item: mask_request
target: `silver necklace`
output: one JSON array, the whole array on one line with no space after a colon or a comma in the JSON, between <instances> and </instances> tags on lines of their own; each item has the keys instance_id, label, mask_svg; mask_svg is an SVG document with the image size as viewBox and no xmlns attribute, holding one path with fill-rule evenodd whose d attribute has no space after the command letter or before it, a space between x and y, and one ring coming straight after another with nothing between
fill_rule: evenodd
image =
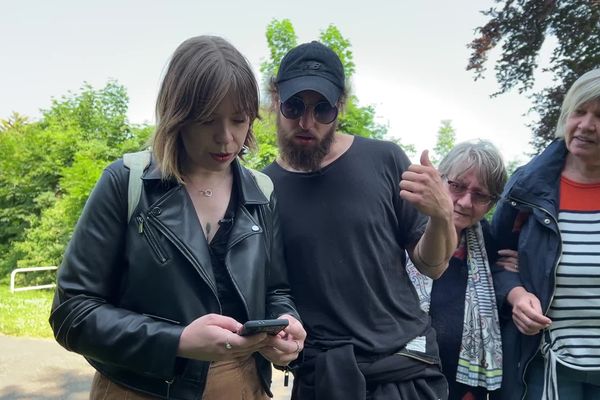
<instances>
[{"instance_id":1,"label":"silver necklace","mask_svg":"<svg viewBox=\"0 0 600 400\"><path fill-rule=\"evenodd\" d=\"M198 189L198 192L204 196L205 197L212 197L213 195L213 191L210 189Z\"/></svg>"},{"instance_id":2,"label":"silver necklace","mask_svg":"<svg viewBox=\"0 0 600 400\"><path fill-rule=\"evenodd\" d=\"M228 179L226 177L221 183L220 181L218 186L213 189L214 188L210 188L200 189L196 188L194 183L193 183L190 178L189 182L192 188L194 189L204 197L208 198L212 197L214 193L214 189L218 189L223 186Z\"/></svg>"}]
</instances>

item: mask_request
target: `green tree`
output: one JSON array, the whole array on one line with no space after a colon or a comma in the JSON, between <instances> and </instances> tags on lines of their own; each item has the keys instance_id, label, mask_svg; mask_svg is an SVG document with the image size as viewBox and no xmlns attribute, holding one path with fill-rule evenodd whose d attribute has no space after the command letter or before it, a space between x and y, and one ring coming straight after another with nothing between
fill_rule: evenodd
<instances>
[{"instance_id":1,"label":"green tree","mask_svg":"<svg viewBox=\"0 0 600 400\"><path fill-rule=\"evenodd\" d=\"M11 130L22 130L26 126L29 121L27 117L16 112L13 112L9 119L7 120L0 119L0 133L10 129Z\"/></svg>"},{"instance_id":2,"label":"green tree","mask_svg":"<svg viewBox=\"0 0 600 400\"><path fill-rule=\"evenodd\" d=\"M128 98L124 87L115 82L110 82L98 91L85 83L80 91L53 100L49 110L43 110L41 121L5 124L0 137L0 273L5 273L16 266L47 265L58 264L76 221L95 182L106 165L126 152L139 149L147 139L151 131L151 127L130 125L126 118Z\"/></svg>"},{"instance_id":3,"label":"green tree","mask_svg":"<svg viewBox=\"0 0 600 400\"><path fill-rule=\"evenodd\" d=\"M275 115L265 108L263 111L263 117L259 120L255 121L253 128L256 139L259 144L259 151L250 153L244 157L245 162L243 163L248 167L260 170L273 161L277 157L278 153L275 122Z\"/></svg>"},{"instance_id":4,"label":"green tree","mask_svg":"<svg viewBox=\"0 0 600 400\"><path fill-rule=\"evenodd\" d=\"M344 132L350 133L359 136L381 139L387 134L388 127L375 121L376 109L371 105L359 107L359 99L351 92L346 101L345 109L339 119L339 129ZM347 82L351 82L355 69L350 41L342 36L338 28L331 23L325 30L320 32L319 40L334 51L341 60Z\"/></svg>"},{"instance_id":5,"label":"green tree","mask_svg":"<svg viewBox=\"0 0 600 400\"><path fill-rule=\"evenodd\" d=\"M515 88L521 93L530 92L536 80L540 51L547 39L552 38L553 47L548 66L541 70L551 73L554 85L528 95L534 100L532 110L538 114L539 118L531 127L533 131L531 143L539 153L554 137L554 131L565 92L579 76L592 69L600 67L600 2L596 0L495 0L497 6L482 12L491 18L484 26L477 28L477 37L468 45L472 50L467 69L475 71L475 79L482 77L490 51L501 45L501 54L494 67L500 90L495 95L501 94Z\"/></svg>"},{"instance_id":6,"label":"green tree","mask_svg":"<svg viewBox=\"0 0 600 400\"><path fill-rule=\"evenodd\" d=\"M451 124L451 120L442 120L441 125L438 131L436 143L433 149L433 153L430 157L434 165L437 165L450 151L454 147L456 143L456 134L454 129Z\"/></svg>"},{"instance_id":7,"label":"green tree","mask_svg":"<svg viewBox=\"0 0 600 400\"><path fill-rule=\"evenodd\" d=\"M267 44L269 51L269 56L268 60L262 62L259 68L263 78L263 81L268 91L269 79L277 75L281 60L288 51L297 45L297 37L293 25L289 19L280 20L274 19L267 25L266 34Z\"/></svg>"},{"instance_id":8,"label":"green tree","mask_svg":"<svg viewBox=\"0 0 600 400\"><path fill-rule=\"evenodd\" d=\"M353 60L353 54L351 50L351 44L349 40L343 37L336 25L330 24L325 30L320 33L319 40L333 50L339 57L344 68L345 76L349 79L352 77L355 71L355 64Z\"/></svg>"}]
</instances>

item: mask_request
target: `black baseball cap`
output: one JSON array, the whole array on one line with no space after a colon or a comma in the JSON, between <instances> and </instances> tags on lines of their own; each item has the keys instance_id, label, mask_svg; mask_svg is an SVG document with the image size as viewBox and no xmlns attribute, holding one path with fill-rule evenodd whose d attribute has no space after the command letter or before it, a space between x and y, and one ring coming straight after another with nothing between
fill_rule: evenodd
<instances>
[{"instance_id":1,"label":"black baseball cap","mask_svg":"<svg viewBox=\"0 0 600 400\"><path fill-rule=\"evenodd\" d=\"M312 41L298 46L289 51L282 59L276 79L279 97L282 103L301 91L310 90L316 91L325 97L332 106L336 104L344 90L345 82L343 65L336 53L326 46L316 41Z\"/></svg>"}]
</instances>

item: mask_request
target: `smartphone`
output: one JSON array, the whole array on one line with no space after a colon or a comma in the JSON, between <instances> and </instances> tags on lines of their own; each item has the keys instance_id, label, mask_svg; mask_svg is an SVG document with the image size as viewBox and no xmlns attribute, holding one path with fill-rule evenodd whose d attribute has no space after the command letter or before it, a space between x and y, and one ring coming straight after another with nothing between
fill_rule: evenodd
<instances>
[{"instance_id":1,"label":"smartphone","mask_svg":"<svg viewBox=\"0 0 600 400\"><path fill-rule=\"evenodd\" d=\"M263 332L269 333L267 334L271 335L275 335L289 325L289 321L285 319L270 319L268 320L250 320L243 324L243 326L239 332L239 335L243 336L247 336Z\"/></svg>"}]
</instances>

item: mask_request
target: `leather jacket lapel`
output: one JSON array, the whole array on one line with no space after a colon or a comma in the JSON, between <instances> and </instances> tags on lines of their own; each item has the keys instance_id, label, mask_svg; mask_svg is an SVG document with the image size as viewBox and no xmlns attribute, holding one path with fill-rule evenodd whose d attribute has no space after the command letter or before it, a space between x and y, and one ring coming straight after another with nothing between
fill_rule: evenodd
<instances>
[{"instance_id":1,"label":"leather jacket lapel","mask_svg":"<svg viewBox=\"0 0 600 400\"><path fill-rule=\"evenodd\" d=\"M252 215L246 207L240 206L237 211L233 226L228 241L228 249L230 249L236 244L247 237L256 234L263 232L263 228L255 216Z\"/></svg>"},{"instance_id":2,"label":"leather jacket lapel","mask_svg":"<svg viewBox=\"0 0 600 400\"><path fill-rule=\"evenodd\" d=\"M180 251L192 264L213 289L216 295L216 285L214 276L212 270L211 259L206 239L202 233L202 229L191 200L182 185L170 189L170 195L165 196L149 207L149 219L156 221L161 231Z\"/></svg>"}]
</instances>

